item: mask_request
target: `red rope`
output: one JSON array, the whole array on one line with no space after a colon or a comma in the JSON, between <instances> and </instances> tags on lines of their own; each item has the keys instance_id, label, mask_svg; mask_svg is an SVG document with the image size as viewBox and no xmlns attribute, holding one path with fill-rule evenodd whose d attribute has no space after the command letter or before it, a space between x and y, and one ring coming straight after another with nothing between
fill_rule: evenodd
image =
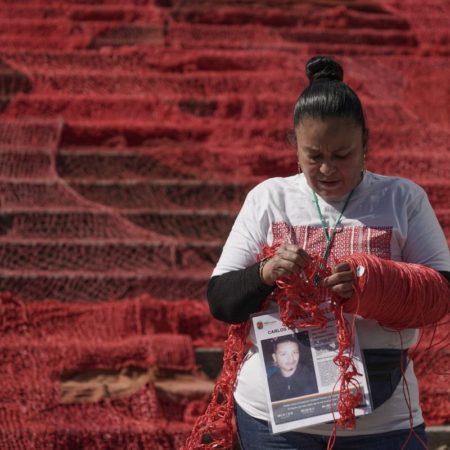
<instances>
[{"instance_id":1,"label":"red rope","mask_svg":"<svg viewBox=\"0 0 450 450\"><path fill-rule=\"evenodd\" d=\"M356 314L368 319L375 319L383 325L399 330L406 328L420 327L437 322L450 311L448 282L437 272L425 266L391 261L364 254L356 254L341 259L349 264L355 276L355 294L348 300L343 300L328 289L314 283L318 273L322 279L332 273L321 258L315 256L303 272L280 278L276 282L277 288L269 298L277 301L282 322L290 328L324 327L328 320L321 305L323 299L331 296L331 310L336 318L338 351L334 361L339 366L340 376L336 385L340 386L337 407L340 417L336 422L328 444L328 450L333 447L336 435L336 424L351 430L355 425L354 408L361 403L362 397L356 377L358 373L353 361L353 343L354 323L349 325L344 317L343 312ZM210 450L220 448L232 448L233 428L234 390L238 372L244 357L249 329L251 321L230 326L227 340L225 344L223 370L216 384L211 401L204 415L199 417L188 440L182 450ZM264 248L261 258L274 256L278 246Z\"/></svg>"}]
</instances>

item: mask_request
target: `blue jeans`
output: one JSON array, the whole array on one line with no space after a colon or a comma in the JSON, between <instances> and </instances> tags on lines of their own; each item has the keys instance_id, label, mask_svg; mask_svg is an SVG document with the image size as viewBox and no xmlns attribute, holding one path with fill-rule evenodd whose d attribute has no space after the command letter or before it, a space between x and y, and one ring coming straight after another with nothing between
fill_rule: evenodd
<instances>
[{"instance_id":1,"label":"blue jeans","mask_svg":"<svg viewBox=\"0 0 450 450\"><path fill-rule=\"evenodd\" d=\"M296 432L290 432L278 434L271 434L269 427L267 422L254 418L247 414L236 404L236 420L239 440L242 450L326 450L328 440L328 436L315 435ZM347 437L337 437L333 450L423 450L427 448L420 441L417 437L413 434L406 445L403 447L407 440L410 433L409 429L377 434ZM414 427L414 431L425 444L426 442L425 426L423 424Z\"/></svg>"}]
</instances>

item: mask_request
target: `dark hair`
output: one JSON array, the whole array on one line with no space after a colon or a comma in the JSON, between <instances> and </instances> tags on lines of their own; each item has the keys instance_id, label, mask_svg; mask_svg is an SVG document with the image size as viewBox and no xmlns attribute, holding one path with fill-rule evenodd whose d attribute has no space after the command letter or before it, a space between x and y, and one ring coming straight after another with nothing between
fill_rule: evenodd
<instances>
[{"instance_id":1,"label":"dark hair","mask_svg":"<svg viewBox=\"0 0 450 450\"><path fill-rule=\"evenodd\" d=\"M295 130L303 118L309 117L312 118L343 117L348 117L353 119L357 125L361 126L364 133L367 133L365 117L361 103L356 93L346 84L343 81L344 72L340 64L330 57L322 56L315 56L308 61L306 65L306 74L310 82L309 86L302 92L295 105L293 118Z\"/></svg>"},{"instance_id":2,"label":"dark hair","mask_svg":"<svg viewBox=\"0 0 450 450\"><path fill-rule=\"evenodd\" d=\"M298 346L300 350L300 343L296 337L292 334L288 334L290 335L285 335L278 338L273 339L273 353L277 353L276 352L278 345L287 342L292 342L298 345Z\"/></svg>"}]
</instances>

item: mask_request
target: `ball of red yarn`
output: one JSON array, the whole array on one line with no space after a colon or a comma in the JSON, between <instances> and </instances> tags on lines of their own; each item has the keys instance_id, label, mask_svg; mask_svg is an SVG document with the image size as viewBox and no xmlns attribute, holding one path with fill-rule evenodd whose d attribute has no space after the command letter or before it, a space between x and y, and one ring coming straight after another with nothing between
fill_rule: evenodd
<instances>
[{"instance_id":1,"label":"ball of red yarn","mask_svg":"<svg viewBox=\"0 0 450 450\"><path fill-rule=\"evenodd\" d=\"M348 300L343 303L343 311L357 314L367 319L374 319L384 326L397 330L408 328L417 328L436 323L450 312L450 288L446 279L437 271L423 265L386 260L375 256L364 254L355 254L341 259L349 264L355 276L355 294Z\"/></svg>"}]
</instances>

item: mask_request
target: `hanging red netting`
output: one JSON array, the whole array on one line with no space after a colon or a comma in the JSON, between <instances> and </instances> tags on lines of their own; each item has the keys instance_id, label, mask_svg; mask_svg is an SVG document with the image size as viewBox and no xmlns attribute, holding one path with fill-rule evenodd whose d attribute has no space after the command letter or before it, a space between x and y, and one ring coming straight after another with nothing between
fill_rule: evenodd
<instances>
[{"instance_id":1,"label":"hanging red netting","mask_svg":"<svg viewBox=\"0 0 450 450\"><path fill-rule=\"evenodd\" d=\"M220 339L213 327L206 305L194 300L165 301L145 295L138 298L92 304L74 303L69 304L48 300L40 302L27 302L15 294L0 292L0 449L87 448L123 448L170 449L179 448L186 437L189 416L193 419L207 399L200 392L180 393L176 417L172 414L170 392L159 386L153 375L159 373L169 376L195 373L196 365L193 341L187 333L194 327L192 338L202 345L213 345Z\"/></svg>"},{"instance_id":2,"label":"hanging red netting","mask_svg":"<svg viewBox=\"0 0 450 450\"><path fill-rule=\"evenodd\" d=\"M320 257L314 256L311 262L302 272L277 279L277 288L269 297L277 301L283 323L291 328L324 327L328 320L321 305L324 298L331 298L330 308L336 318L338 351L334 361L339 366L339 396L336 408L339 414L328 447L332 449L337 424L349 430L355 427L354 409L362 400L356 377L358 373L353 361L353 342L354 324L349 324L344 317L344 312L376 320L381 324L397 330L436 323L450 311L449 295L450 291L447 281L435 270L418 264L410 264L385 260L372 255L356 254L341 259L349 263L355 279L354 295L346 302L316 281L331 274L331 270ZM199 418L183 450L227 448L232 448L233 395L238 371L243 361L250 325L249 321L230 327L225 349L223 370L217 382L212 399L204 415ZM273 256L278 246L264 248L262 258Z\"/></svg>"},{"instance_id":3,"label":"hanging red netting","mask_svg":"<svg viewBox=\"0 0 450 450\"><path fill-rule=\"evenodd\" d=\"M232 448L233 432L233 408L234 402L233 395L236 376L245 354L247 338L250 327L250 320L241 324L230 326L227 339L225 343L223 362L223 369L214 389L211 400L204 414L198 418L194 426L194 430L183 448L187 450L195 449L199 448L207 450L219 448L227 449Z\"/></svg>"}]
</instances>

